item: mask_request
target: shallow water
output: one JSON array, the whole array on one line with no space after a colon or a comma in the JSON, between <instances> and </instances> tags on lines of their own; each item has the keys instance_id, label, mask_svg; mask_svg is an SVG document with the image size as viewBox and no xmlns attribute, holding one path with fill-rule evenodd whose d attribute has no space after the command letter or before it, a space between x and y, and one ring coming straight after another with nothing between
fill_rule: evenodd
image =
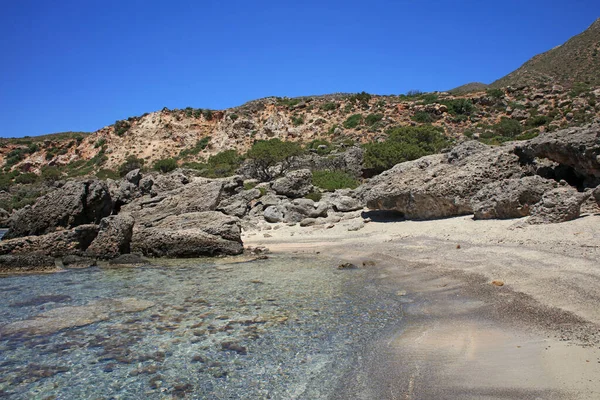
<instances>
[{"instance_id":1,"label":"shallow water","mask_svg":"<svg viewBox=\"0 0 600 400\"><path fill-rule=\"evenodd\" d=\"M286 257L277 256L264 260L229 264L226 260L205 259L156 261L162 265L118 270L95 268L53 274L0 277L2 300L0 307L0 350L0 397L15 399L109 399L176 398L231 399L235 398L312 399L331 397L342 383L340 378L353 367L364 345L401 320L401 303L396 295L380 290L365 269L340 271L333 261L322 258ZM136 313L115 309L105 311L104 320L45 334L6 334L15 323L57 308L91 305L84 310L92 310L107 299L133 298L154 303L152 307Z\"/></svg>"}]
</instances>

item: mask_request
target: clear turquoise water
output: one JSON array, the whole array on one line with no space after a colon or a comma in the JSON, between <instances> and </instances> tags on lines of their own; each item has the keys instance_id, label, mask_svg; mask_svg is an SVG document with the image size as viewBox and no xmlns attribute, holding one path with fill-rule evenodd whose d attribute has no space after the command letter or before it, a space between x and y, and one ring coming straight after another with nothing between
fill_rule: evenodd
<instances>
[{"instance_id":1,"label":"clear turquoise water","mask_svg":"<svg viewBox=\"0 0 600 400\"><path fill-rule=\"evenodd\" d=\"M192 398L203 399L295 399L330 398L342 382L341 377L351 369L365 345L388 327L399 323L401 306L397 297L381 290L365 270L339 271L334 262L326 259L295 257L272 257L267 260L229 264L221 260L202 259L157 261L158 266L116 270L96 268L44 275L0 277L0 328L13 322L30 318L54 308L87 305L105 299L128 297L154 302L154 306L137 313L112 313L109 319L44 335L0 336L0 398L20 399L132 399Z\"/></svg>"}]
</instances>

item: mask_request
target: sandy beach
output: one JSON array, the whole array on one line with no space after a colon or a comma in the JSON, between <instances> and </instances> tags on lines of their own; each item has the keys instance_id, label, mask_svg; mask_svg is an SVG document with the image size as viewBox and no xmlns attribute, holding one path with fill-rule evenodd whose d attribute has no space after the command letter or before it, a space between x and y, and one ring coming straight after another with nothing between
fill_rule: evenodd
<instances>
[{"instance_id":1,"label":"sandy beach","mask_svg":"<svg viewBox=\"0 0 600 400\"><path fill-rule=\"evenodd\" d=\"M385 333L365 349L356 368L340 384L338 398L432 399L600 399L600 246L599 215L586 215L568 223L546 225L525 225L522 220L501 220L475 221L469 216L430 221L369 222L359 231L347 231L354 221L342 221L331 228L276 225L267 230L245 232L243 239L246 246L265 246L275 253L317 253L370 270L373 282L384 290L394 290L403 298L402 327Z\"/></svg>"}]
</instances>

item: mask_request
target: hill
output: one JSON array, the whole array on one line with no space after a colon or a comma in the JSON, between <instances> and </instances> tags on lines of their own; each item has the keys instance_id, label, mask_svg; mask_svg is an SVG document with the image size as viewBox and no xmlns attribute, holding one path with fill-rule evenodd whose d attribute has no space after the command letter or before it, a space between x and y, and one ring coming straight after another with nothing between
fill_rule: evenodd
<instances>
[{"instance_id":1,"label":"hill","mask_svg":"<svg viewBox=\"0 0 600 400\"><path fill-rule=\"evenodd\" d=\"M584 32L572 38L562 45L556 47L531 59L518 69L504 77L492 83L492 87L498 88L510 86L556 84L572 87L576 85L600 86L600 17Z\"/></svg>"}]
</instances>

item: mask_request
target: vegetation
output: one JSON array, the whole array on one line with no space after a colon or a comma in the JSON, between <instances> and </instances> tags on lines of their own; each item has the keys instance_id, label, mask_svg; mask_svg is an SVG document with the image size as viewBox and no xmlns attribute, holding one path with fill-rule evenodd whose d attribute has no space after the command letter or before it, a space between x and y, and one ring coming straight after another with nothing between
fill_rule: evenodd
<instances>
[{"instance_id":1,"label":"vegetation","mask_svg":"<svg viewBox=\"0 0 600 400\"><path fill-rule=\"evenodd\" d=\"M343 171L337 171L322 170L318 171L313 171L313 177L312 181L313 185L328 191L333 191L337 189L349 188L352 189L356 188L359 184L356 178L349 174Z\"/></svg>"},{"instance_id":2,"label":"vegetation","mask_svg":"<svg viewBox=\"0 0 600 400\"><path fill-rule=\"evenodd\" d=\"M206 164L197 164L196 168L201 170L201 175L210 178L216 178L230 176L234 175L244 159L234 150L227 150L210 157L209 158ZM188 168L192 166L187 163Z\"/></svg>"},{"instance_id":3,"label":"vegetation","mask_svg":"<svg viewBox=\"0 0 600 400\"><path fill-rule=\"evenodd\" d=\"M114 131L117 136L122 136L129 130L131 126L129 122L125 120L119 120L121 121L116 121L114 125Z\"/></svg>"},{"instance_id":4,"label":"vegetation","mask_svg":"<svg viewBox=\"0 0 600 400\"><path fill-rule=\"evenodd\" d=\"M488 96L493 98L498 99L504 98L504 94L505 95L503 90L498 88L488 88L486 91L486 92Z\"/></svg>"},{"instance_id":5,"label":"vegetation","mask_svg":"<svg viewBox=\"0 0 600 400\"><path fill-rule=\"evenodd\" d=\"M369 114L365 119L365 123L367 126L371 126L375 124L383 119L383 114Z\"/></svg>"},{"instance_id":6,"label":"vegetation","mask_svg":"<svg viewBox=\"0 0 600 400\"><path fill-rule=\"evenodd\" d=\"M416 112L411 118L412 120L419 123L430 123L434 122L434 118L433 117L430 113L423 111L418 111L420 112Z\"/></svg>"},{"instance_id":7,"label":"vegetation","mask_svg":"<svg viewBox=\"0 0 600 400\"><path fill-rule=\"evenodd\" d=\"M343 127L347 129L351 129L355 128L361 123L362 119L362 115L360 114L354 114L346 119L343 123Z\"/></svg>"},{"instance_id":8,"label":"vegetation","mask_svg":"<svg viewBox=\"0 0 600 400\"><path fill-rule=\"evenodd\" d=\"M375 143L371 143L364 145L365 151L363 164L365 168L379 174L399 163L416 159L426 155L436 153L449 145L449 140L443 135L443 129L429 125L424 125L415 127L407 126L395 128L388 131L388 137L385 142Z\"/></svg>"},{"instance_id":9,"label":"vegetation","mask_svg":"<svg viewBox=\"0 0 600 400\"><path fill-rule=\"evenodd\" d=\"M306 144L305 149L309 151L315 152L320 155L326 155L330 153L333 149L333 147L331 143L326 140L316 139Z\"/></svg>"},{"instance_id":10,"label":"vegetation","mask_svg":"<svg viewBox=\"0 0 600 400\"><path fill-rule=\"evenodd\" d=\"M105 138L101 138L97 140L94 146L94 148L99 148L103 147L106 143L106 139Z\"/></svg>"},{"instance_id":11,"label":"vegetation","mask_svg":"<svg viewBox=\"0 0 600 400\"><path fill-rule=\"evenodd\" d=\"M112 179L114 180L119 179L119 174L116 172L110 169L101 169L96 173L96 177L101 180Z\"/></svg>"},{"instance_id":12,"label":"vegetation","mask_svg":"<svg viewBox=\"0 0 600 400\"><path fill-rule=\"evenodd\" d=\"M332 102L326 102L328 103L324 103L321 107L322 110L327 111L332 111L336 109L337 109L338 105L336 103Z\"/></svg>"},{"instance_id":13,"label":"vegetation","mask_svg":"<svg viewBox=\"0 0 600 400\"><path fill-rule=\"evenodd\" d=\"M295 115L291 117L292 124L295 126L298 126L303 124L304 122L304 118L301 116L295 116Z\"/></svg>"},{"instance_id":14,"label":"vegetation","mask_svg":"<svg viewBox=\"0 0 600 400\"><path fill-rule=\"evenodd\" d=\"M31 184L36 182L38 178L37 174L31 173L25 173L19 175L15 177L14 181L15 183L24 184Z\"/></svg>"},{"instance_id":15,"label":"vegetation","mask_svg":"<svg viewBox=\"0 0 600 400\"><path fill-rule=\"evenodd\" d=\"M208 136L197 141L194 147L187 149L182 150L179 155L181 157L185 157L193 155L197 155L199 153L207 147L212 137Z\"/></svg>"},{"instance_id":16,"label":"vegetation","mask_svg":"<svg viewBox=\"0 0 600 400\"><path fill-rule=\"evenodd\" d=\"M118 172L119 176L124 177L129 172L134 170L143 168L144 164L144 160L137 157L131 154L119 167Z\"/></svg>"},{"instance_id":17,"label":"vegetation","mask_svg":"<svg viewBox=\"0 0 600 400\"><path fill-rule=\"evenodd\" d=\"M266 141L263 140L255 142L251 149L246 154L248 158L252 160L253 165L256 178L265 181L270 180L276 176L284 174L289 168L293 158L302 154L302 148L297 143L291 142L284 142L277 138ZM281 165L278 171L273 171L273 167L278 164Z\"/></svg>"},{"instance_id":18,"label":"vegetation","mask_svg":"<svg viewBox=\"0 0 600 400\"><path fill-rule=\"evenodd\" d=\"M41 171L41 179L47 182L53 182L57 181L61 179L63 175L62 174L58 167L54 166L50 166L50 167L43 168Z\"/></svg>"},{"instance_id":19,"label":"vegetation","mask_svg":"<svg viewBox=\"0 0 600 400\"><path fill-rule=\"evenodd\" d=\"M155 161L154 166L153 164L154 169L163 173L167 173L172 171L176 169L178 165L177 161L173 158L166 158L168 159L163 159Z\"/></svg>"}]
</instances>

